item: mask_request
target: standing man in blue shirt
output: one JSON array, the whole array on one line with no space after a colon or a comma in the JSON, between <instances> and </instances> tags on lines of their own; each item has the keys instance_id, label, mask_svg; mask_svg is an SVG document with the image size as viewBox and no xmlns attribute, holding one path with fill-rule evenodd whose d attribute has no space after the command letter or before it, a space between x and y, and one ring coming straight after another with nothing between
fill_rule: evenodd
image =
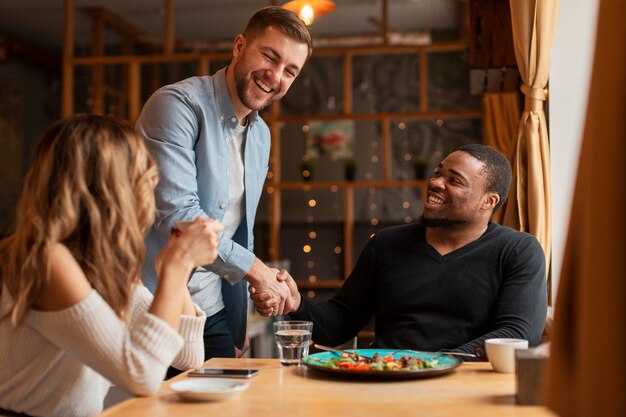
<instances>
[{"instance_id":1,"label":"standing man in blue shirt","mask_svg":"<svg viewBox=\"0 0 626 417\"><path fill-rule=\"evenodd\" d=\"M253 254L253 228L255 216L267 172L271 140L269 129L257 112L284 96L312 52L312 40L308 29L296 14L277 6L268 6L257 11L233 42L233 57L229 66L210 76L193 77L159 89L145 105L135 127L159 164L160 180L156 190L157 213L155 223L147 238L147 251L142 276L145 285L152 290L156 288L155 255L166 242L177 221L194 219L203 216L220 220L225 227L214 264L198 268L191 276L188 284L193 300L206 312L207 318L204 335L205 358L239 356L246 348L247 291L245 281L272 294L274 316L292 308L287 285L276 279L277 270L268 267Z\"/></svg>"}]
</instances>

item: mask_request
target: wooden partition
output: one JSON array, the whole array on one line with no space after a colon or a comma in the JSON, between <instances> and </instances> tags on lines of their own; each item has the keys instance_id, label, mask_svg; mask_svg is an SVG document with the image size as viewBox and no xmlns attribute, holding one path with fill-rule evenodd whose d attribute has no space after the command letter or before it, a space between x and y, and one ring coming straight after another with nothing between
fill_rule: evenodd
<instances>
[{"instance_id":1,"label":"wooden partition","mask_svg":"<svg viewBox=\"0 0 626 417\"><path fill-rule=\"evenodd\" d=\"M341 113L329 115L310 114L306 115L282 115L280 102L273 103L264 117L270 128L272 136L272 146L270 160L270 174L266 183L266 192L270 195L269 238L269 260L281 260L281 194L283 190L340 189L343 194L343 278L334 281L322 280L316 282L298 281L301 289L332 289L340 287L345 276L351 271L354 258L353 238L355 218L354 191L359 188L418 187L425 196L426 180L394 180L391 175L391 161L390 150L392 120L482 119L482 110L462 110L430 111L428 101L428 57L432 52L466 51L468 47L466 41L444 42L421 46L394 46L386 44L386 1L382 9L381 35L385 41L380 46L356 47L318 48L313 52L313 57L330 56L342 57L342 64L344 105ZM74 0L65 0L65 31L63 61L62 114L66 116L74 113L75 81L74 75L77 68L87 67L92 69L91 91L93 100L91 111L105 114L104 97L108 94L114 94L119 100L130 123L134 123L143 105L141 91L143 65L155 65L153 74L158 73L157 64L192 62L197 64L197 74L206 74L210 73L210 63L215 60L230 60L231 52L176 53L174 46L174 0L165 0L165 34L162 40L152 38L135 29L127 22L100 8L92 10L93 35L91 56L74 57ZM280 161L282 126L287 122L327 121L341 119L360 121L379 121L381 125L381 159L383 179L374 181L335 181L287 182L282 180ZM420 54L420 87L418 111L395 113L354 113L353 108L353 61L355 57L365 55L404 54ZM124 55L109 56L105 54L103 31L107 27L112 28L126 38L126 46ZM124 66L124 89L118 90L109 88L105 84L103 69L111 65ZM138 42L148 46L152 53L136 55L129 53ZM159 87L158 83L147 81L152 91Z\"/></svg>"}]
</instances>

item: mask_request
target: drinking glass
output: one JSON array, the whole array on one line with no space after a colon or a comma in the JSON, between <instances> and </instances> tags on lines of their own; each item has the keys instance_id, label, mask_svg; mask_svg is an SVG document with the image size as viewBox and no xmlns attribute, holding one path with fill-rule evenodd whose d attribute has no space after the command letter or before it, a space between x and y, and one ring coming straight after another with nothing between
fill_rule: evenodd
<instances>
[{"instance_id":1,"label":"drinking glass","mask_svg":"<svg viewBox=\"0 0 626 417\"><path fill-rule=\"evenodd\" d=\"M274 323L274 332L279 354L280 361L282 365L301 365L303 357L307 356L312 334L313 323L309 321L279 321Z\"/></svg>"}]
</instances>

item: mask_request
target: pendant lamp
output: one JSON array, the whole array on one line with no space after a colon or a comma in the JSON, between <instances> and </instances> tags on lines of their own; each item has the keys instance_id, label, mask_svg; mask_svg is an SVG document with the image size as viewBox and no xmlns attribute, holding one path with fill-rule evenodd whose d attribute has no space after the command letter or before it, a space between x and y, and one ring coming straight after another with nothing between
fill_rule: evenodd
<instances>
[{"instance_id":1,"label":"pendant lamp","mask_svg":"<svg viewBox=\"0 0 626 417\"><path fill-rule=\"evenodd\" d=\"M310 25L316 17L330 13L334 11L336 7L334 1L328 0L291 0L281 6L296 13L304 21L306 25Z\"/></svg>"}]
</instances>

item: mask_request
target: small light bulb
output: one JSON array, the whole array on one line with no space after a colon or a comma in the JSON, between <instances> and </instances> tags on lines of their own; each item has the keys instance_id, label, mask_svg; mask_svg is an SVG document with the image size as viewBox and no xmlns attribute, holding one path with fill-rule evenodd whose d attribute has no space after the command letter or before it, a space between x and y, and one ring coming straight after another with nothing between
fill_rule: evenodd
<instances>
[{"instance_id":1,"label":"small light bulb","mask_svg":"<svg viewBox=\"0 0 626 417\"><path fill-rule=\"evenodd\" d=\"M301 8L299 16L302 19L306 25L310 25L314 21L315 15L313 10L309 4L306 4Z\"/></svg>"}]
</instances>

